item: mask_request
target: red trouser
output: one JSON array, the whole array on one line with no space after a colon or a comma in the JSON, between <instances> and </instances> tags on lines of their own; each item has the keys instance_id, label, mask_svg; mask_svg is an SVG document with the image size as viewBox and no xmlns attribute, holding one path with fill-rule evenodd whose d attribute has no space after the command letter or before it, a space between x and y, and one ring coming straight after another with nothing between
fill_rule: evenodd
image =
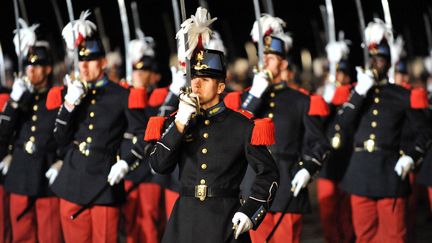
<instances>
[{"instance_id":1,"label":"red trouser","mask_svg":"<svg viewBox=\"0 0 432 243\"><path fill-rule=\"evenodd\" d=\"M177 192L167 189L164 190L165 198L165 211L167 219L169 219L170 216L175 203L177 200L179 196L179 192L178 194Z\"/></svg>"},{"instance_id":2,"label":"red trouser","mask_svg":"<svg viewBox=\"0 0 432 243\"><path fill-rule=\"evenodd\" d=\"M12 193L10 196L10 213L12 230L13 242L47 242L58 243L62 242L62 236L59 211L59 199L55 197L38 198L30 210L17 222L17 217L24 211L28 204L28 197L26 196Z\"/></svg>"},{"instance_id":3,"label":"red trouser","mask_svg":"<svg viewBox=\"0 0 432 243\"><path fill-rule=\"evenodd\" d=\"M385 242L394 243L404 243L406 240L406 229L405 216L406 198L398 198L396 204L394 212L392 211L392 207L394 200L393 198L374 199L355 195L351 195L351 201L354 230L357 238L356 243L367 243L374 242L387 243Z\"/></svg>"},{"instance_id":4,"label":"red trouser","mask_svg":"<svg viewBox=\"0 0 432 243\"><path fill-rule=\"evenodd\" d=\"M5 191L3 185L0 185L0 243L7 243L11 242L11 234L10 221L8 216L9 214L9 197L7 193Z\"/></svg>"},{"instance_id":5,"label":"red trouser","mask_svg":"<svg viewBox=\"0 0 432 243\"><path fill-rule=\"evenodd\" d=\"M341 190L339 188L335 182L327 179L320 178L317 182L318 202L319 202L321 223L323 230L325 242L330 243L336 242L341 243L351 243L354 237L354 232L352 224L351 213L350 196Z\"/></svg>"},{"instance_id":6,"label":"red trouser","mask_svg":"<svg viewBox=\"0 0 432 243\"><path fill-rule=\"evenodd\" d=\"M165 219L163 219L160 206L161 194L161 188L159 185L152 183L140 183L140 185L134 190L129 193L126 203L123 208L124 209L126 230L126 242L131 243L138 242L155 243L159 242L163 231L160 226ZM130 181L125 181L125 185L126 191L134 184Z\"/></svg>"},{"instance_id":7,"label":"red trouser","mask_svg":"<svg viewBox=\"0 0 432 243\"><path fill-rule=\"evenodd\" d=\"M69 217L81 208L81 206L60 198L60 212L63 231L66 243L108 243L117 243L119 212L119 207L103 206L93 206L90 208L83 211L78 217L73 220Z\"/></svg>"},{"instance_id":8,"label":"red trouser","mask_svg":"<svg viewBox=\"0 0 432 243\"><path fill-rule=\"evenodd\" d=\"M282 220L282 221L275 232L269 243L300 243L300 238L302 226L302 214L297 214L287 213ZM253 243L263 243L266 239L279 219L283 213L267 213L263 221L260 225L256 231L252 230L250 232L251 239Z\"/></svg>"}]
</instances>

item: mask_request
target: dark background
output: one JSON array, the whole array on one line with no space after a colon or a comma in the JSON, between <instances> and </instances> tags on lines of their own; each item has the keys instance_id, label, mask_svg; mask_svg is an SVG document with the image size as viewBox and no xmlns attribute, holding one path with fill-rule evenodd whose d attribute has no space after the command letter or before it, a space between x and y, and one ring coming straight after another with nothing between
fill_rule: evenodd
<instances>
[{"instance_id":1,"label":"dark background","mask_svg":"<svg viewBox=\"0 0 432 243\"><path fill-rule=\"evenodd\" d=\"M305 0L301 1L287 0L273 0L275 15L281 18L287 22L287 31L291 32L294 39L293 55L296 63L300 63L299 51L305 48L309 49L313 58L324 54L324 30L319 6L324 4L325 0ZM255 18L253 7L253 0L207 0L211 17L219 17L212 27L220 32L228 50L229 62L239 55L245 57L244 43L250 40L249 33ZM426 0L389 0L395 34L402 34L406 42L406 47L409 57L418 56L426 56L428 52L427 41L423 19L423 13L432 13L432 1ZM153 37L157 43L157 53L159 61L162 67L167 67L169 54L175 51L175 32L171 0L137 0L140 17L140 24L145 34ZM52 2L57 3L63 24L69 23L66 6L66 0L17 0L24 3L30 23L41 23L37 33L40 38L49 40L55 53L55 60L62 60L64 54L59 25L56 19ZM346 38L352 41L350 58L353 65L361 65L363 62L357 12L354 0L333 0L333 6L335 14L336 31L343 30ZM72 0L76 19L83 10L89 9L93 12L96 7L100 8L106 31L110 41L111 50L118 48L123 52L123 41L118 4L116 0ZM12 0L1 0L0 5L0 39L4 54L16 61L12 42L13 32L15 25ZM375 16L384 19L380 0L362 0L366 24ZM185 0L187 15L194 14L199 4L199 0ZM133 24L130 9L130 0L125 0L128 9L132 38L134 38ZM96 22L93 13L90 19ZM264 13L264 7L262 3L261 8Z\"/></svg>"}]
</instances>

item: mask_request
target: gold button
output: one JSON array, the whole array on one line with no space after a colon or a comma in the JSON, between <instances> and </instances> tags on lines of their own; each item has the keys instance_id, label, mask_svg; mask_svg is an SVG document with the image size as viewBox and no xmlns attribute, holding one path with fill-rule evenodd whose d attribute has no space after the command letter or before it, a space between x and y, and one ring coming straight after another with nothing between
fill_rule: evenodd
<instances>
[{"instance_id":1,"label":"gold button","mask_svg":"<svg viewBox=\"0 0 432 243\"><path fill-rule=\"evenodd\" d=\"M207 166L204 162L201 166L201 167L204 171L207 167Z\"/></svg>"},{"instance_id":2,"label":"gold button","mask_svg":"<svg viewBox=\"0 0 432 243\"><path fill-rule=\"evenodd\" d=\"M204 179L201 179L200 182L200 184L204 185L206 182Z\"/></svg>"},{"instance_id":3,"label":"gold button","mask_svg":"<svg viewBox=\"0 0 432 243\"><path fill-rule=\"evenodd\" d=\"M380 101L380 100L377 96L375 99L374 97L374 102L378 104Z\"/></svg>"},{"instance_id":4,"label":"gold button","mask_svg":"<svg viewBox=\"0 0 432 243\"><path fill-rule=\"evenodd\" d=\"M39 100L39 96L37 94L35 97L36 102L37 101Z\"/></svg>"},{"instance_id":5,"label":"gold button","mask_svg":"<svg viewBox=\"0 0 432 243\"><path fill-rule=\"evenodd\" d=\"M300 160L299 165L302 166L303 164L302 160L301 162Z\"/></svg>"},{"instance_id":6,"label":"gold button","mask_svg":"<svg viewBox=\"0 0 432 243\"><path fill-rule=\"evenodd\" d=\"M377 95L380 91L380 89L379 88L375 88L375 90L374 90Z\"/></svg>"},{"instance_id":7,"label":"gold button","mask_svg":"<svg viewBox=\"0 0 432 243\"><path fill-rule=\"evenodd\" d=\"M376 121L372 121L374 122L371 122L371 126L375 128L377 126L377 122Z\"/></svg>"},{"instance_id":8,"label":"gold button","mask_svg":"<svg viewBox=\"0 0 432 243\"><path fill-rule=\"evenodd\" d=\"M29 139L30 141L35 142L35 137L33 136L32 135Z\"/></svg>"},{"instance_id":9,"label":"gold button","mask_svg":"<svg viewBox=\"0 0 432 243\"><path fill-rule=\"evenodd\" d=\"M369 138L370 136L370 139L375 139L376 137L376 135L374 134L370 134Z\"/></svg>"},{"instance_id":10,"label":"gold button","mask_svg":"<svg viewBox=\"0 0 432 243\"><path fill-rule=\"evenodd\" d=\"M335 124L335 129L336 131L340 131L341 129L340 125L339 124Z\"/></svg>"},{"instance_id":11,"label":"gold button","mask_svg":"<svg viewBox=\"0 0 432 243\"><path fill-rule=\"evenodd\" d=\"M91 102L92 105L95 105L96 104L96 100L94 99L92 99Z\"/></svg>"},{"instance_id":12,"label":"gold button","mask_svg":"<svg viewBox=\"0 0 432 243\"><path fill-rule=\"evenodd\" d=\"M90 129L88 130L93 130L94 127L93 124L90 124L88 128Z\"/></svg>"},{"instance_id":13,"label":"gold button","mask_svg":"<svg viewBox=\"0 0 432 243\"><path fill-rule=\"evenodd\" d=\"M270 94L270 97L274 98L276 94L273 92Z\"/></svg>"},{"instance_id":14,"label":"gold button","mask_svg":"<svg viewBox=\"0 0 432 243\"><path fill-rule=\"evenodd\" d=\"M38 110L38 106L36 105L34 105L33 108L34 111L37 111Z\"/></svg>"},{"instance_id":15,"label":"gold button","mask_svg":"<svg viewBox=\"0 0 432 243\"><path fill-rule=\"evenodd\" d=\"M86 141L87 143L91 143L92 142L92 138L91 137L87 137Z\"/></svg>"},{"instance_id":16,"label":"gold button","mask_svg":"<svg viewBox=\"0 0 432 243\"><path fill-rule=\"evenodd\" d=\"M36 131L36 126L31 126L31 130L32 132Z\"/></svg>"},{"instance_id":17,"label":"gold button","mask_svg":"<svg viewBox=\"0 0 432 243\"><path fill-rule=\"evenodd\" d=\"M268 116L269 118L273 118L274 116L274 114L273 113L269 113Z\"/></svg>"},{"instance_id":18,"label":"gold button","mask_svg":"<svg viewBox=\"0 0 432 243\"><path fill-rule=\"evenodd\" d=\"M92 94L96 94L96 90L94 90L96 89L92 90Z\"/></svg>"},{"instance_id":19,"label":"gold button","mask_svg":"<svg viewBox=\"0 0 432 243\"><path fill-rule=\"evenodd\" d=\"M203 136L203 137L207 139L209 136L209 134L208 133L204 133Z\"/></svg>"},{"instance_id":20,"label":"gold button","mask_svg":"<svg viewBox=\"0 0 432 243\"><path fill-rule=\"evenodd\" d=\"M203 148L202 151L203 154L205 154L209 151L205 148Z\"/></svg>"},{"instance_id":21,"label":"gold button","mask_svg":"<svg viewBox=\"0 0 432 243\"><path fill-rule=\"evenodd\" d=\"M37 121L37 116L35 115L32 116L32 121Z\"/></svg>"},{"instance_id":22,"label":"gold button","mask_svg":"<svg viewBox=\"0 0 432 243\"><path fill-rule=\"evenodd\" d=\"M275 106L275 102L272 102L268 105L272 108L276 107Z\"/></svg>"},{"instance_id":23,"label":"gold button","mask_svg":"<svg viewBox=\"0 0 432 243\"><path fill-rule=\"evenodd\" d=\"M378 111L379 110L375 109L372 111L373 115L378 115Z\"/></svg>"},{"instance_id":24,"label":"gold button","mask_svg":"<svg viewBox=\"0 0 432 243\"><path fill-rule=\"evenodd\" d=\"M209 125L210 123L210 121L209 120L205 120L204 124L205 122L205 125Z\"/></svg>"},{"instance_id":25,"label":"gold button","mask_svg":"<svg viewBox=\"0 0 432 243\"><path fill-rule=\"evenodd\" d=\"M96 116L95 115L95 113L94 112L90 112L89 116L92 117Z\"/></svg>"}]
</instances>

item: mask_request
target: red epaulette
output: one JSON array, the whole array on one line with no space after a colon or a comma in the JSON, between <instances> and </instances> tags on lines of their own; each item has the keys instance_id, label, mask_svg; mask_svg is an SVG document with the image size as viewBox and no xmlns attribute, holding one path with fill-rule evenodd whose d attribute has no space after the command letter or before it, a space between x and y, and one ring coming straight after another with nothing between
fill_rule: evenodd
<instances>
[{"instance_id":1,"label":"red epaulette","mask_svg":"<svg viewBox=\"0 0 432 243\"><path fill-rule=\"evenodd\" d=\"M128 101L128 108L131 109L142 109L146 107L147 105L147 92L145 88L131 88L130 91Z\"/></svg>"},{"instance_id":2,"label":"red epaulette","mask_svg":"<svg viewBox=\"0 0 432 243\"><path fill-rule=\"evenodd\" d=\"M163 128L166 117L160 116L154 116L149 119L145 133L144 140L147 141L158 140L161 138L162 132L162 128Z\"/></svg>"},{"instance_id":3,"label":"red epaulette","mask_svg":"<svg viewBox=\"0 0 432 243\"><path fill-rule=\"evenodd\" d=\"M263 145L267 146L271 145L275 143L275 129L273 121L269 118L261 118L263 119L258 119L254 120L254 126L251 139L251 144L254 145Z\"/></svg>"},{"instance_id":4,"label":"red epaulette","mask_svg":"<svg viewBox=\"0 0 432 243\"><path fill-rule=\"evenodd\" d=\"M149 106L156 107L161 106L165 100L166 96L168 95L169 91L168 87L163 87L165 88L158 88L153 91L149 99L149 103L148 101Z\"/></svg>"},{"instance_id":5,"label":"red epaulette","mask_svg":"<svg viewBox=\"0 0 432 243\"><path fill-rule=\"evenodd\" d=\"M303 88L298 88L297 90L302 93L306 95L310 95L310 92L307 90Z\"/></svg>"},{"instance_id":6,"label":"red epaulette","mask_svg":"<svg viewBox=\"0 0 432 243\"><path fill-rule=\"evenodd\" d=\"M310 98L310 105L308 115L315 116L328 116L329 114L329 108L327 104L324 100L320 95L311 95Z\"/></svg>"},{"instance_id":7,"label":"red epaulette","mask_svg":"<svg viewBox=\"0 0 432 243\"><path fill-rule=\"evenodd\" d=\"M120 81L118 84L124 88L127 89L129 89L130 86L129 85L126 81L122 80L124 81Z\"/></svg>"},{"instance_id":8,"label":"red epaulette","mask_svg":"<svg viewBox=\"0 0 432 243\"><path fill-rule=\"evenodd\" d=\"M59 108L62 104L63 103L62 96L62 91L64 88L64 86L57 86L51 88L48 93L46 103L46 108L49 110L53 110Z\"/></svg>"},{"instance_id":9,"label":"red epaulette","mask_svg":"<svg viewBox=\"0 0 432 243\"><path fill-rule=\"evenodd\" d=\"M351 87L350 85L342 85L338 87L337 87L335 91L335 93L332 100L332 104L338 106L339 106L343 104L349 99Z\"/></svg>"},{"instance_id":10,"label":"red epaulette","mask_svg":"<svg viewBox=\"0 0 432 243\"><path fill-rule=\"evenodd\" d=\"M427 92L424 88L416 88L411 90L411 94L410 99L411 108L416 109L424 109L428 107L428 103Z\"/></svg>"},{"instance_id":11,"label":"red epaulette","mask_svg":"<svg viewBox=\"0 0 432 243\"><path fill-rule=\"evenodd\" d=\"M239 109L237 112L241 114L247 118L250 119L252 119L254 116L251 112L243 109Z\"/></svg>"},{"instance_id":12,"label":"red epaulette","mask_svg":"<svg viewBox=\"0 0 432 243\"><path fill-rule=\"evenodd\" d=\"M412 88L412 86L406 82L403 82L399 85L402 87L408 90L411 90Z\"/></svg>"},{"instance_id":13,"label":"red epaulette","mask_svg":"<svg viewBox=\"0 0 432 243\"><path fill-rule=\"evenodd\" d=\"M227 108L231 109L235 111L239 110L241 105L241 92L237 92L239 91L235 92L231 92L227 94L226 95L224 98L224 102Z\"/></svg>"},{"instance_id":14,"label":"red epaulette","mask_svg":"<svg viewBox=\"0 0 432 243\"><path fill-rule=\"evenodd\" d=\"M4 93L0 94L0 111L3 112L7 102L9 99L10 95L7 93Z\"/></svg>"}]
</instances>

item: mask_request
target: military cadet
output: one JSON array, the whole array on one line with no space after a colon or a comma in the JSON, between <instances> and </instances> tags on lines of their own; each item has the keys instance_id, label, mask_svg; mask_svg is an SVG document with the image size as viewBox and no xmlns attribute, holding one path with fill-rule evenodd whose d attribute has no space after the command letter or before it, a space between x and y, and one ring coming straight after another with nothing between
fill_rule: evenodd
<instances>
[{"instance_id":1,"label":"military cadet","mask_svg":"<svg viewBox=\"0 0 432 243\"><path fill-rule=\"evenodd\" d=\"M329 150L329 145L323 133L323 128L320 120L322 116L328 115L328 108L324 100L318 96L309 96L297 90L288 87L286 80L282 80L282 73L287 70L288 63L285 57L291 40L283 31L284 23L281 19L266 15L261 18L263 33L267 33L264 37L264 70L259 72L255 75L251 89L242 95L242 108L253 113L255 117L264 117L272 119L275 125L275 144L269 147L278 165L281 183L272 207L258 230L251 232L252 242L264 242L266 238L280 217L286 213L280 225L279 230L276 230L271 242L300 242L301 222L302 215L310 210L310 204L308 196L307 186L312 177L316 175L326 158ZM247 178L244 182L243 190L248 194L249 183L255 174L248 169ZM257 21L252 31L252 38L258 42L257 27Z\"/></svg>"},{"instance_id":2,"label":"military cadet","mask_svg":"<svg viewBox=\"0 0 432 243\"><path fill-rule=\"evenodd\" d=\"M202 45L190 46L192 78L192 93L185 92L180 95L179 108L175 116L171 116L167 120L160 118L154 123L150 120L145 136L146 140L158 140L150 155L150 164L157 173L171 173L179 164L180 178L180 196L175 205L167 226L162 242L250 242L248 234L241 234L259 225L272 201L278 182L277 168L265 145L271 142L272 124L267 120L258 121L256 125L244 116L225 107L219 96L224 90L226 73L223 53L215 50L204 49ZM207 34L198 31L209 31L208 26L212 21L206 9L198 8L196 15L187 20L191 26L186 26L180 31L189 30L201 34L191 38L202 39L205 44ZM257 179L252 188L252 195L240 207L239 194L239 185L246 170L247 164L251 164L257 173ZM231 131L223 134L219 131ZM236 228L233 233L233 223Z\"/></svg>"},{"instance_id":3,"label":"military cadet","mask_svg":"<svg viewBox=\"0 0 432 243\"><path fill-rule=\"evenodd\" d=\"M339 188L339 184L346 170L352 151L352 135L350 131L342 131L341 127L338 123L337 118L338 109L348 100L351 90L350 66L348 59L349 49L344 39L338 41L329 43L326 48L328 59L333 61L336 65L336 74L333 81L327 80L324 90L323 97L329 105L330 110L330 114L324 123L326 135L331 144L332 148L328 161L324 165L317 181L317 191L321 223L323 230L324 238L326 242L352 242L354 235L351 219L350 196Z\"/></svg>"},{"instance_id":4,"label":"military cadet","mask_svg":"<svg viewBox=\"0 0 432 243\"><path fill-rule=\"evenodd\" d=\"M137 169L128 174L125 178L125 189L128 193L126 202L123 208L125 217L126 235L126 242L130 243L137 242L142 242L155 243L159 242L162 234L160 227L163 221L163 216L160 205L162 197L162 189L160 185L152 182L153 176L147 163L142 163ZM136 39L131 41L129 47L133 69L132 76L132 86L129 92L135 92L142 103L142 107L147 107L148 99L148 94L150 94L157 76L157 64L155 59L154 44L153 38L146 36L145 39ZM144 128L143 124L136 124L131 122L143 121L140 119L132 119L128 118L128 127L123 136L123 141L121 147L121 153L122 157L126 156L137 142L138 138L143 139L144 135ZM127 117L132 116L143 116L143 109L130 109L126 113Z\"/></svg>"},{"instance_id":5,"label":"military cadet","mask_svg":"<svg viewBox=\"0 0 432 243\"><path fill-rule=\"evenodd\" d=\"M132 149L130 153L118 160L117 156L120 145L128 123L127 119L142 119L141 121L129 122L129 124L141 124L145 127L145 116L134 116L127 117L126 112L130 109L143 109L142 97L135 97L137 93L132 92L109 80L103 70L106 64L105 52L94 24L86 19L90 14L87 10L81 14L80 19L75 22L73 29L71 22L64 28L63 33L68 49L78 52L80 75L74 78L66 77L68 86L63 105L60 108L56 121L54 135L59 143L72 143L66 154L63 165L55 181L52 186L52 190L60 197L60 210L62 227L66 242L117 242L119 211L119 206L124 200L125 193L122 179L126 173L136 167L143 155ZM142 128L137 127L139 132ZM78 210L81 214L77 215Z\"/></svg>"},{"instance_id":6,"label":"military cadet","mask_svg":"<svg viewBox=\"0 0 432 243\"><path fill-rule=\"evenodd\" d=\"M392 34L383 21L377 19L368 25L365 31L366 40L371 60L371 68L364 70L357 68L357 84L349 100L343 106L338 118L343 129L351 129L354 133L354 151L341 185L344 190L351 194L351 200L353 224L357 242L406 242L405 204L409 191L409 181L406 177L426 151L431 137L431 132L427 125L422 109L427 108L427 100L425 90L407 90L399 86L389 83L387 73L390 67L391 60L390 49L388 42ZM402 126L405 121L409 122L417 133L415 141L407 148L401 148L401 140Z\"/></svg>"},{"instance_id":7,"label":"military cadet","mask_svg":"<svg viewBox=\"0 0 432 243\"><path fill-rule=\"evenodd\" d=\"M10 213L13 238L13 242L62 242L62 236L60 224L59 205L59 199L53 195L48 186L52 181L44 177L50 167L55 168L61 165L62 155L61 149L56 142L53 134L54 124L57 113L57 108L53 102L49 91L52 84L52 64L51 53L48 42L36 41L20 46L23 53L23 64L25 68L25 76L15 78L9 101L6 106L2 116L0 131L2 138L11 138L14 134L12 159L9 164L4 160L0 164L3 174L8 173L5 182L5 190L10 193ZM30 35L34 35L35 26L23 26L20 33L24 39L28 39ZM53 88L55 93L57 88Z\"/></svg>"}]
</instances>

